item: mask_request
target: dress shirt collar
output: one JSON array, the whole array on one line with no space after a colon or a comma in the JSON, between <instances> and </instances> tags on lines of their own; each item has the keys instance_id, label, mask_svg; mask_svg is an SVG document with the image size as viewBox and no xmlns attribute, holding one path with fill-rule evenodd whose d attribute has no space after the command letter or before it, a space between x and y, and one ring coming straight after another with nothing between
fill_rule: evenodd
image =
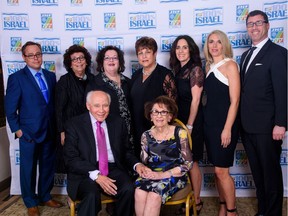
<instances>
[{"instance_id":1,"label":"dress shirt collar","mask_svg":"<svg viewBox=\"0 0 288 216\"><path fill-rule=\"evenodd\" d=\"M269 39L268 37L266 38L256 45L254 46L253 44L252 47L257 47L258 50L260 50Z\"/></svg>"},{"instance_id":2,"label":"dress shirt collar","mask_svg":"<svg viewBox=\"0 0 288 216\"><path fill-rule=\"evenodd\" d=\"M37 71L34 69L28 66L26 67L28 67L30 71L34 78L37 72L39 72L43 75L42 69L41 67L39 71Z\"/></svg>"}]
</instances>

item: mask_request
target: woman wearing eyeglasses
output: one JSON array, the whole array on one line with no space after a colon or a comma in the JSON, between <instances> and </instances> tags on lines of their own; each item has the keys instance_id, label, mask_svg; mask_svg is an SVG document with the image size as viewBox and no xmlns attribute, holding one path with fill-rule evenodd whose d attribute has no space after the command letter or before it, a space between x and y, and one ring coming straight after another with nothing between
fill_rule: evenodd
<instances>
[{"instance_id":1,"label":"woman wearing eyeglasses","mask_svg":"<svg viewBox=\"0 0 288 216\"><path fill-rule=\"evenodd\" d=\"M63 56L63 64L67 71L67 73L61 76L59 80L56 85L55 94L56 101L55 105L56 113L57 128L60 138L60 143L62 144L58 146L57 161L57 173L66 173L63 160L62 162L62 146L65 142L65 137L64 126L67 120L75 116L79 115L83 113L87 110L85 104L85 92L87 84L93 79L94 75L90 73L91 60L91 56L86 48L78 45L71 45L65 52Z\"/></svg>"},{"instance_id":2,"label":"woman wearing eyeglasses","mask_svg":"<svg viewBox=\"0 0 288 216\"><path fill-rule=\"evenodd\" d=\"M175 83L174 76L170 70L163 66L157 63L156 59L158 46L156 42L153 38L149 37L142 37L137 40L135 45L135 49L139 64L143 67L135 72L132 76L131 100L133 121L133 125L135 145L135 153L138 158L140 154L140 139L143 132L147 130L151 127L151 123L143 116L144 110L144 104L155 99L156 98L161 95L166 95L175 100L176 98L176 87Z\"/></svg>"},{"instance_id":3,"label":"woman wearing eyeglasses","mask_svg":"<svg viewBox=\"0 0 288 216\"><path fill-rule=\"evenodd\" d=\"M171 198L171 196L181 189L185 187L188 179L187 173L192 167L192 156L189 145L187 133L185 130L177 126L171 125L177 115L178 109L174 100L166 96L160 96L151 102L148 102L145 106L145 116L148 120L153 122L154 127L144 132L141 138L141 153L140 157L142 162L148 167L138 178L135 183L135 211L137 216L149 215L150 216L156 216L160 214L161 204L163 204Z\"/></svg>"},{"instance_id":4,"label":"woman wearing eyeglasses","mask_svg":"<svg viewBox=\"0 0 288 216\"><path fill-rule=\"evenodd\" d=\"M108 45L99 51L96 58L97 66L96 70L99 72L93 80L87 87L87 92L94 90L101 90L107 92L111 97L110 114L114 114L119 116L123 118L126 124L128 130L129 138L132 145L133 143L133 139L131 131L131 117L129 105L129 97L131 82L129 78L122 74L125 70L124 52L117 47Z\"/></svg>"}]
</instances>

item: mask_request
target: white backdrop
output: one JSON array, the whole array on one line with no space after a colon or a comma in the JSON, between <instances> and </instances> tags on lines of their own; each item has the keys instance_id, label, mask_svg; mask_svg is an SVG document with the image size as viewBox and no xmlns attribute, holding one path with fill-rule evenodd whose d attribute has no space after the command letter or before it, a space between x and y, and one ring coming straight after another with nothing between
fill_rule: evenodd
<instances>
[{"instance_id":1,"label":"white backdrop","mask_svg":"<svg viewBox=\"0 0 288 216\"><path fill-rule=\"evenodd\" d=\"M179 34L187 34L193 37L200 49L202 58L204 57L202 49L207 36L212 30L219 29L226 32L233 46L235 60L239 63L241 55L251 43L245 29L245 20L249 11L259 9L266 12L270 21L269 37L276 43L287 48L287 1L257 0L259 1L239 0L229 1L223 0L83 0L2 0L0 4L1 20L0 32L1 54L4 76L4 85L6 85L8 76L21 68L25 65L21 56L21 47L28 39L41 43L44 59L43 67L56 73L57 79L66 72L62 64L63 54L67 48L73 44L79 44L87 48L95 59L97 51L107 45L115 45L121 48L125 53L126 69L125 74L130 77L133 72L139 67L137 61L134 48L135 41L142 36L153 36L157 42L159 47L157 62L168 67L169 51L173 41ZM235 152L234 166L230 169L235 182L237 196L255 196L255 189L246 154L240 140ZM20 194L19 179L19 146L7 124L7 129L10 142L10 152L12 172L12 179L11 194ZM208 162L206 152L201 167L203 173L202 196L216 196L213 168ZM66 193L66 175L56 173L53 193ZM287 197L287 136L286 136L280 161L284 175L285 191ZM91 69L95 72L95 62Z\"/></svg>"}]
</instances>

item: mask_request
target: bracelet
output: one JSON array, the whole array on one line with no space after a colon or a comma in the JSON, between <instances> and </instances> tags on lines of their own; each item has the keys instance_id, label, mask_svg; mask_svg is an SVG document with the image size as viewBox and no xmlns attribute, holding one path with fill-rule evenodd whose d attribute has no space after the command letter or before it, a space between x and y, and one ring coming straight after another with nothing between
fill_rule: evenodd
<instances>
[{"instance_id":1,"label":"bracelet","mask_svg":"<svg viewBox=\"0 0 288 216\"><path fill-rule=\"evenodd\" d=\"M186 124L186 126L188 130L192 130L193 129L193 125Z\"/></svg>"}]
</instances>

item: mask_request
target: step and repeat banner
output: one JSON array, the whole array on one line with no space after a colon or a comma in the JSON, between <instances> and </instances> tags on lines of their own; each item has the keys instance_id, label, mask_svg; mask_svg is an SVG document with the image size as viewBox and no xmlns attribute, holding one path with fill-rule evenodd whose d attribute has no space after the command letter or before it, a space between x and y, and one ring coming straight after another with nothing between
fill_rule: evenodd
<instances>
[{"instance_id":1,"label":"step and repeat banner","mask_svg":"<svg viewBox=\"0 0 288 216\"><path fill-rule=\"evenodd\" d=\"M21 54L21 47L26 41L31 40L41 44L44 55L43 67L56 73L57 79L67 72L63 66L63 54L68 47L75 44L87 47L93 58L92 70L95 74L95 60L97 52L106 45L115 45L124 51L125 55L126 69L125 74L129 77L139 67L134 47L136 40L143 36L151 36L158 42L158 48L157 62L168 67L170 47L173 41L179 34L189 34L199 46L204 64L203 46L207 36L212 30L218 29L227 33L233 47L235 60L239 63L241 55L252 44L246 31L245 22L248 12L257 9L267 12L270 22L269 38L274 42L287 48L287 1L275 0L260 0L256 1L242 0L229 1L225 0L1 0L0 10L1 14L0 32L1 54L4 76L4 86L6 86L8 76L25 66ZM255 196L255 187L246 155L240 140L235 152L234 165L231 169L231 174L235 181L237 197ZM7 130L10 142L10 152L12 176L11 194L20 194L19 177L19 146L7 123ZM205 153L201 166L203 177L201 196L216 196L213 168L209 162ZM53 193L66 194L66 174L56 173ZM285 186L285 197L288 193L287 182L287 135L283 145L281 161Z\"/></svg>"}]
</instances>

